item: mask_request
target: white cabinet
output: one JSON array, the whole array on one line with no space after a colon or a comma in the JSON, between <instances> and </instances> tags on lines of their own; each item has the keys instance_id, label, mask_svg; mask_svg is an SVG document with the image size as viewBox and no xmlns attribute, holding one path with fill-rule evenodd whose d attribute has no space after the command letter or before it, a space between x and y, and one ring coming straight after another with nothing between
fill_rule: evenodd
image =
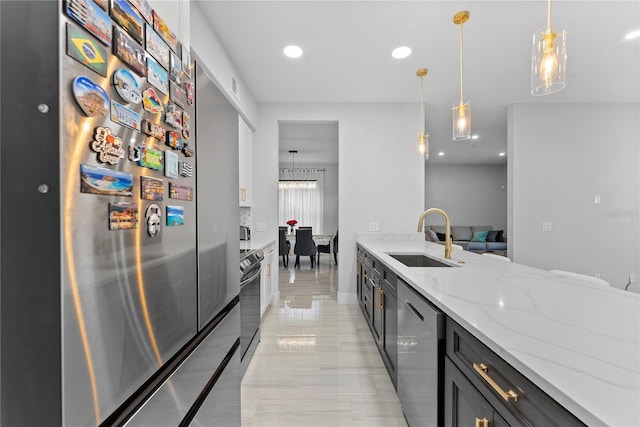
<instances>
[{"instance_id":1,"label":"white cabinet","mask_svg":"<svg viewBox=\"0 0 640 427\"><path fill-rule=\"evenodd\" d=\"M239 202L240 207L251 207L252 159L252 130L240 116L239 119Z\"/></svg>"},{"instance_id":2,"label":"white cabinet","mask_svg":"<svg viewBox=\"0 0 640 427\"><path fill-rule=\"evenodd\" d=\"M274 291L273 282L273 267L275 244L272 243L263 249L264 253L264 258L262 262L261 279L260 308L261 318L272 301Z\"/></svg>"}]
</instances>

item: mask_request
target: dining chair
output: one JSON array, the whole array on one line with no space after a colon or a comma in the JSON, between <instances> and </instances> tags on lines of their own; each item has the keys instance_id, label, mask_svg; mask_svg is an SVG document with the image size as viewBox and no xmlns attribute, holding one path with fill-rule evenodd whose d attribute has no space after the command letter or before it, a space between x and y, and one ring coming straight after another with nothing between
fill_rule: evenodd
<instances>
[{"instance_id":1,"label":"dining chair","mask_svg":"<svg viewBox=\"0 0 640 427\"><path fill-rule=\"evenodd\" d=\"M550 270L550 272L564 276L564 277L576 279L585 283L595 284L597 285L609 287L610 285L608 282L600 278L583 274L566 271L558 270Z\"/></svg>"},{"instance_id":2,"label":"dining chair","mask_svg":"<svg viewBox=\"0 0 640 427\"><path fill-rule=\"evenodd\" d=\"M318 253L318 263L320 263L320 253L325 253L330 254L331 249L331 245L329 244L325 244L327 245L317 245ZM338 246L338 231L336 231L336 233L334 237L333 238L333 252L335 263L337 266L338 264L337 260Z\"/></svg>"},{"instance_id":3,"label":"dining chair","mask_svg":"<svg viewBox=\"0 0 640 427\"><path fill-rule=\"evenodd\" d=\"M290 249L290 243L286 239L286 227L279 227L279 253L282 257L283 263L284 268L288 268L288 260Z\"/></svg>"},{"instance_id":4,"label":"dining chair","mask_svg":"<svg viewBox=\"0 0 640 427\"><path fill-rule=\"evenodd\" d=\"M311 267L314 268L315 264L315 258L317 251L316 246L312 238L312 229L298 229L296 232L296 241L294 247L294 253L296 256L295 266L297 267L299 264L299 256L310 256L311 263Z\"/></svg>"}]
</instances>

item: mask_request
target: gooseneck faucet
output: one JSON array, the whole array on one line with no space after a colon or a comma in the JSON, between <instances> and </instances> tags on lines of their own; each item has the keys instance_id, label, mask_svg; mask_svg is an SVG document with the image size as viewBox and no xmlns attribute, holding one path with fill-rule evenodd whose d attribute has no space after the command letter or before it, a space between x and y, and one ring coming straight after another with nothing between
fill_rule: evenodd
<instances>
[{"instance_id":1,"label":"gooseneck faucet","mask_svg":"<svg viewBox=\"0 0 640 427\"><path fill-rule=\"evenodd\" d=\"M417 230L419 232L424 232L424 221L425 217L431 213L440 213L445 219L445 256L444 254L445 259L451 259L452 247L450 231L450 221L448 216L445 211L439 208L429 208L422 213L419 218ZM425 240L427 240L426 233L425 234Z\"/></svg>"}]
</instances>

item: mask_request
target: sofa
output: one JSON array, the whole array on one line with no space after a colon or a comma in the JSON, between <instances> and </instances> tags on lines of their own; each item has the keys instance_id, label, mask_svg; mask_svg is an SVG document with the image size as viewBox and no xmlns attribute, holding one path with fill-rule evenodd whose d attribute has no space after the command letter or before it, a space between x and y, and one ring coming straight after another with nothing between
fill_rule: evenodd
<instances>
[{"instance_id":1,"label":"sofa","mask_svg":"<svg viewBox=\"0 0 640 427\"><path fill-rule=\"evenodd\" d=\"M507 250L507 244L506 239L503 235L503 230L494 230L492 226L451 226L451 230L452 243L458 245L462 246L464 250L475 252L502 252ZM438 243L444 243L445 237L445 225L429 225L425 226L426 239Z\"/></svg>"}]
</instances>

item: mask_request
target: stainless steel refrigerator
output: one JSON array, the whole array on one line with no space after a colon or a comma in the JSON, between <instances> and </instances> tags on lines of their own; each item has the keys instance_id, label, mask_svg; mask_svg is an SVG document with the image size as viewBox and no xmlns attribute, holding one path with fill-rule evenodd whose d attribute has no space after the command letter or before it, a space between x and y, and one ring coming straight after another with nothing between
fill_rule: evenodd
<instances>
[{"instance_id":1,"label":"stainless steel refrigerator","mask_svg":"<svg viewBox=\"0 0 640 427\"><path fill-rule=\"evenodd\" d=\"M0 206L1 273L0 278L1 426L190 425L240 425L238 217L236 190L238 186L238 115L190 51L164 33L168 53L157 37L166 28L144 1L0 1L1 106L0 149L2 196ZM107 18L93 22L99 7L106 7Z\"/></svg>"}]
</instances>

